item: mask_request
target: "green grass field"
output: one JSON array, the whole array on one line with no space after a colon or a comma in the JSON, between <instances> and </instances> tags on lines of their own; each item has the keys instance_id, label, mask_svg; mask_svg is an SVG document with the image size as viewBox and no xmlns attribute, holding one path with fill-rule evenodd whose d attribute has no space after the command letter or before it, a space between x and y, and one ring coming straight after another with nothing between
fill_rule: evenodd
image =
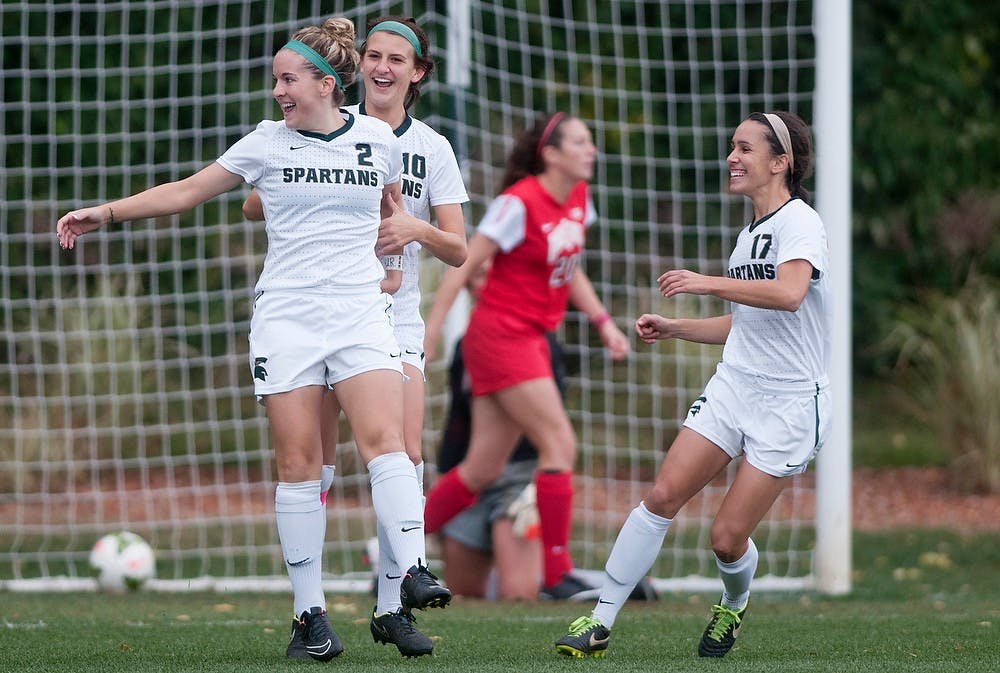
<instances>
[{"instance_id":1,"label":"green grass field","mask_svg":"<svg viewBox=\"0 0 1000 673\"><path fill-rule=\"evenodd\" d=\"M755 593L742 635L725 660L699 660L694 651L714 595L670 594L653 603L631 604L620 614L606 659L578 661L555 655L553 645L571 620L590 609L590 603L503 605L458 600L451 608L419 614L419 627L436 640L434 656L404 661L394 647L374 645L368 632L367 615L373 600L360 595L328 596L332 622L347 646L344 654L328 664L286 661L283 657L290 611L286 594L142 594L119 596L87 594L0 594L0 672L87 672L274 671L320 669L359 672L381 668L460 671L649 671L858 672L887 673L895 671L994 673L1000 669L1000 542L998 534L963 537L943 532L900 532L887 535L855 535L855 590L849 597L831 598L815 594Z\"/></svg>"}]
</instances>

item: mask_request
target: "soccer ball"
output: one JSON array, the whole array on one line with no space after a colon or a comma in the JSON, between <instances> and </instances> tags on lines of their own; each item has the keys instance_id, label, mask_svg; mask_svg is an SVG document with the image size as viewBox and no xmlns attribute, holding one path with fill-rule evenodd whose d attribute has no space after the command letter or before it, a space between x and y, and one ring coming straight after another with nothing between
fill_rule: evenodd
<instances>
[{"instance_id":1,"label":"soccer ball","mask_svg":"<svg viewBox=\"0 0 1000 673\"><path fill-rule=\"evenodd\" d=\"M154 553L150 545L140 536L128 531L105 535L96 542L91 551L89 561L92 570L102 591L117 593L139 590L155 573Z\"/></svg>"}]
</instances>

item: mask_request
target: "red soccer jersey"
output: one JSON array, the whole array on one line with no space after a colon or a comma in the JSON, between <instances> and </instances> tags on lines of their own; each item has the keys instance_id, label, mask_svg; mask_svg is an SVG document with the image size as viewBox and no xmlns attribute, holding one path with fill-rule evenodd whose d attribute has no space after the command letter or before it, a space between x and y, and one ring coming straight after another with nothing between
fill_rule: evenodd
<instances>
[{"instance_id":1,"label":"red soccer jersey","mask_svg":"<svg viewBox=\"0 0 1000 673\"><path fill-rule=\"evenodd\" d=\"M596 218L586 181L577 183L564 203L558 203L541 185L536 176L527 176L508 188L492 203L477 230L497 243L501 249L495 257L475 310L496 311L518 319L541 331L552 331L562 320L567 306L570 284L582 254L586 229Z\"/></svg>"}]
</instances>

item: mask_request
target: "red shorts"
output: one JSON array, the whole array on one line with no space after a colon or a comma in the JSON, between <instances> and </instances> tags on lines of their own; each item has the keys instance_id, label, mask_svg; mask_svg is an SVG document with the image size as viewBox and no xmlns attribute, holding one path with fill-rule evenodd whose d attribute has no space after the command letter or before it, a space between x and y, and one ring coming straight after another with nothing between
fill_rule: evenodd
<instances>
[{"instance_id":1,"label":"red shorts","mask_svg":"<svg viewBox=\"0 0 1000 673\"><path fill-rule=\"evenodd\" d=\"M513 319L509 316L488 310L474 310L470 318L470 322L462 341L463 359L471 381L472 395L477 396L487 395L526 381L542 378L553 378L550 349L544 333L522 321Z\"/></svg>"}]
</instances>

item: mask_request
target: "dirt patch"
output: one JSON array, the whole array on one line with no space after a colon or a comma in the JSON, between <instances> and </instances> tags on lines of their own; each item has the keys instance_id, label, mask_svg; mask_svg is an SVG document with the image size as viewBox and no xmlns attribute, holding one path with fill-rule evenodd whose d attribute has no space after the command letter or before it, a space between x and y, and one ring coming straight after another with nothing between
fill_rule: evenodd
<instances>
[{"instance_id":1,"label":"dirt patch","mask_svg":"<svg viewBox=\"0 0 1000 673\"><path fill-rule=\"evenodd\" d=\"M28 495L0 505L0 518L23 525L96 524L110 520L138 522L163 520L222 519L243 519L270 515L273 510L273 485L254 476L232 471L217 473L194 470L172 472L170 479L146 474L142 479L136 475L101 490L75 490L65 493L58 507L49 507L50 496ZM950 485L948 472L940 468L855 469L852 484L853 528L866 532L898 528L947 529L963 532L1000 532L1000 495L972 495L959 492ZM618 482L611 492L602 480L583 480L577 495L577 504L596 514L598 519L619 521L638 502L648 485ZM812 517L815 505L814 472L797 477L777 502L770 516L780 519ZM724 484L713 484L687 504L681 515L684 519L712 519L725 493ZM358 499L339 494L335 506L350 509L365 505Z\"/></svg>"},{"instance_id":2,"label":"dirt patch","mask_svg":"<svg viewBox=\"0 0 1000 673\"><path fill-rule=\"evenodd\" d=\"M1000 495L971 495L958 492L951 486L948 472L942 468L886 468L880 469L858 469L853 472L852 495L853 524L856 530L873 531L898 528L950 529L965 532L1000 532Z\"/></svg>"}]
</instances>

